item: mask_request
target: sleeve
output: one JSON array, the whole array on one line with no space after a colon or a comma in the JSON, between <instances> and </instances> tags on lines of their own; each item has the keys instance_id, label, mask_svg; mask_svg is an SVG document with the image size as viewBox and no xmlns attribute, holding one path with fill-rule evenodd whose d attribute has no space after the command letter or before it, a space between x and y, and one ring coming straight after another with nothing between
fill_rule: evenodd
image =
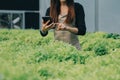
<instances>
[{"instance_id":1,"label":"sleeve","mask_svg":"<svg viewBox=\"0 0 120 80\"><path fill-rule=\"evenodd\" d=\"M43 32L40 30L41 37L42 35L43 37L47 36L48 32L49 31Z\"/></svg>"},{"instance_id":2,"label":"sleeve","mask_svg":"<svg viewBox=\"0 0 120 80\"><path fill-rule=\"evenodd\" d=\"M46 11L45 16L50 16L50 6Z\"/></svg>"},{"instance_id":3,"label":"sleeve","mask_svg":"<svg viewBox=\"0 0 120 80\"><path fill-rule=\"evenodd\" d=\"M45 37L46 36L48 35L48 31L44 32L43 33L40 29L40 32L41 36ZM50 9L49 7L46 11L45 16L49 16L50 14Z\"/></svg>"},{"instance_id":4,"label":"sleeve","mask_svg":"<svg viewBox=\"0 0 120 80\"><path fill-rule=\"evenodd\" d=\"M74 18L76 18L75 22L75 26L78 28L78 32L77 35L85 35L86 31L85 17L85 15L84 10L82 5L78 3L76 3L75 6L75 11L76 17Z\"/></svg>"}]
</instances>

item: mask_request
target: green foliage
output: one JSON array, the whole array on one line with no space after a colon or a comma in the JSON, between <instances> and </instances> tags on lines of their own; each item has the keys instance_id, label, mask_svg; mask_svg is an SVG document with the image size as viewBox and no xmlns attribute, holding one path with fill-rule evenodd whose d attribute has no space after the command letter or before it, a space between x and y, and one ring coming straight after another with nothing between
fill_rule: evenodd
<instances>
[{"instance_id":1,"label":"green foliage","mask_svg":"<svg viewBox=\"0 0 120 80\"><path fill-rule=\"evenodd\" d=\"M96 55L102 56L103 55L108 54L108 49L106 48L107 44L103 43L98 43L100 44L95 45L94 51Z\"/></svg>"},{"instance_id":2,"label":"green foliage","mask_svg":"<svg viewBox=\"0 0 120 80\"><path fill-rule=\"evenodd\" d=\"M119 57L120 49L120 43L119 36L114 34L111 35L103 32L89 33L88 33L84 36L79 36L79 38L82 49L83 50L79 51L74 47L69 44L58 41L54 41L54 36L52 30L51 33L50 31L48 36L44 37L40 36L39 31L37 30L11 30L4 29L0 30L0 80L89 80L120 80L120 75L119 77L120 71L120 55Z\"/></svg>"},{"instance_id":3,"label":"green foliage","mask_svg":"<svg viewBox=\"0 0 120 80\"><path fill-rule=\"evenodd\" d=\"M107 34L103 37L107 38L120 39L120 35L115 33L109 33L111 34Z\"/></svg>"},{"instance_id":4,"label":"green foliage","mask_svg":"<svg viewBox=\"0 0 120 80\"><path fill-rule=\"evenodd\" d=\"M70 53L66 54L68 53L61 55L63 54L59 55L58 56L59 52L58 54L56 53L55 53L51 54L53 53L50 54L38 52L36 53L35 54L32 58L34 59L35 63L39 63L44 61L55 60L59 62L63 62L71 60L74 64L78 63L85 64L85 56L83 56L80 54L75 53L69 54Z\"/></svg>"},{"instance_id":5,"label":"green foliage","mask_svg":"<svg viewBox=\"0 0 120 80\"><path fill-rule=\"evenodd\" d=\"M47 69L42 69L38 71L39 75L47 78L47 77L52 76L52 72L51 74Z\"/></svg>"}]
</instances>

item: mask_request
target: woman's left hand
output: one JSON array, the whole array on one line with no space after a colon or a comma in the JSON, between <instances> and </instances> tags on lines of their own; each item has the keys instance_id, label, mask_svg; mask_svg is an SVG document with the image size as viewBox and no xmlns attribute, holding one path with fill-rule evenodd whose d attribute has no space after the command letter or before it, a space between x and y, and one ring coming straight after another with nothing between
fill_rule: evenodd
<instances>
[{"instance_id":1,"label":"woman's left hand","mask_svg":"<svg viewBox=\"0 0 120 80\"><path fill-rule=\"evenodd\" d=\"M57 24L56 30L59 30L68 31L72 33L77 34L78 32L78 28L74 27L72 27L68 26L63 23L57 23L56 26Z\"/></svg>"},{"instance_id":2,"label":"woman's left hand","mask_svg":"<svg viewBox=\"0 0 120 80\"><path fill-rule=\"evenodd\" d=\"M58 23L57 26L57 30L67 30L67 25L66 27L64 23Z\"/></svg>"}]
</instances>

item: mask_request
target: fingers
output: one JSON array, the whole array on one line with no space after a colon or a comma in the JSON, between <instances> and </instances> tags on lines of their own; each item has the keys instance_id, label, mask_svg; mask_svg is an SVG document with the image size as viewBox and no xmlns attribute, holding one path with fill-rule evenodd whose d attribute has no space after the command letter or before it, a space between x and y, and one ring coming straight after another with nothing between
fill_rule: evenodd
<instances>
[{"instance_id":1,"label":"fingers","mask_svg":"<svg viewBox=\"0 0 120 80\"><path fill-rule=\"evenodd\" d=\"M57 26L57 30L61 30L61 24L58 24Z\"/></svg>"},{"instance_id":2,"label":"fingers","mask_svg":"<svg viewBox=\"0 0 120 80\"><path fill-rule=\"evenodd\" d=\"M51 23L51 24L46 26L47 29L52 28L52 27L54 24L55 23Z\"/></svg>"},{"instance_id":3,"label":"fingers","mask_svg":"<svg viewBox=\"0 0 120 80\"><path fill-rule=\"evenodd\" d=\"M51 21L49 20L45 23L45 25L49 25L47 24Z\"/></svg>"},{"instance_id":4,"label":"fingers","mask_svg":"<svg viewBox=\"0 0 120 80\"><path fill-rule=\"evenodd\" d=\"M43 23L42 29L45 31L47 31L54 28L56 26L57 27L56 30L66 30L66 28L65 24L61 23L52 23L48 25L48 23L51 21L49 20L45 23Z\"/></svg>"},{"instance_id":5,"label":"fingers","mask_svg":"<svg viewBox=\"0 0 120 80\"><path fill-rule=\"evenodd\" d=\"M62 23L59 23L57 26L57 30L65 30L66 26Z\"/></svg>"},{"instance_id":6,"label":"fingers","mask_svg":"<svg viewBox=\"0 0 120 80\"><path fill-rule=\"evenodd\" d=\"M50 21L49 19L45 24L43 20L42 23L42 30L45 30L46 28L46 27Z\"/></svg>"},{"instance_id":7,"label":"fingers","mask_svg":"<svg viewBox=\"0 0 120 80\"><path fill-rule=\"evenodd\" d=\"M44 25L43 23L42 29L43 31L47 31L53 28L55 25L54 23L49 24L49 26L46 22Z\"/></svg>"}]
</instances>

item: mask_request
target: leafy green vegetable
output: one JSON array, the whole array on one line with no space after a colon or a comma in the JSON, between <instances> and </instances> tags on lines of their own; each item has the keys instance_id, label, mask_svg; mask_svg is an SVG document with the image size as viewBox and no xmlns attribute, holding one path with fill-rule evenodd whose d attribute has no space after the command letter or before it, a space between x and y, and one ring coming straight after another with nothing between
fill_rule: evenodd
<instances>
[{"instance_id":1,"label":"leafy green vegetable","mask_svg":"<svg viewBox=\"0 0 120 80\"><path fill-rule=\"evenodd\" d=\"M27 30L19 30L11 29L9 30L5 29L1 29L0 32L0 80L120 80L120 75L119 77L120 71L120 43L119 36L114 34L110 34L102 32L88 33L84 36L78 36L79 38L82 49L83 50L79 51L74 47L69 44L63 42L55 41L54 40L54 36L52 31L49 32L48 36L44 37L40 35L38 30L31 30L33 29Z\"/></svg>"}]
</instances>

